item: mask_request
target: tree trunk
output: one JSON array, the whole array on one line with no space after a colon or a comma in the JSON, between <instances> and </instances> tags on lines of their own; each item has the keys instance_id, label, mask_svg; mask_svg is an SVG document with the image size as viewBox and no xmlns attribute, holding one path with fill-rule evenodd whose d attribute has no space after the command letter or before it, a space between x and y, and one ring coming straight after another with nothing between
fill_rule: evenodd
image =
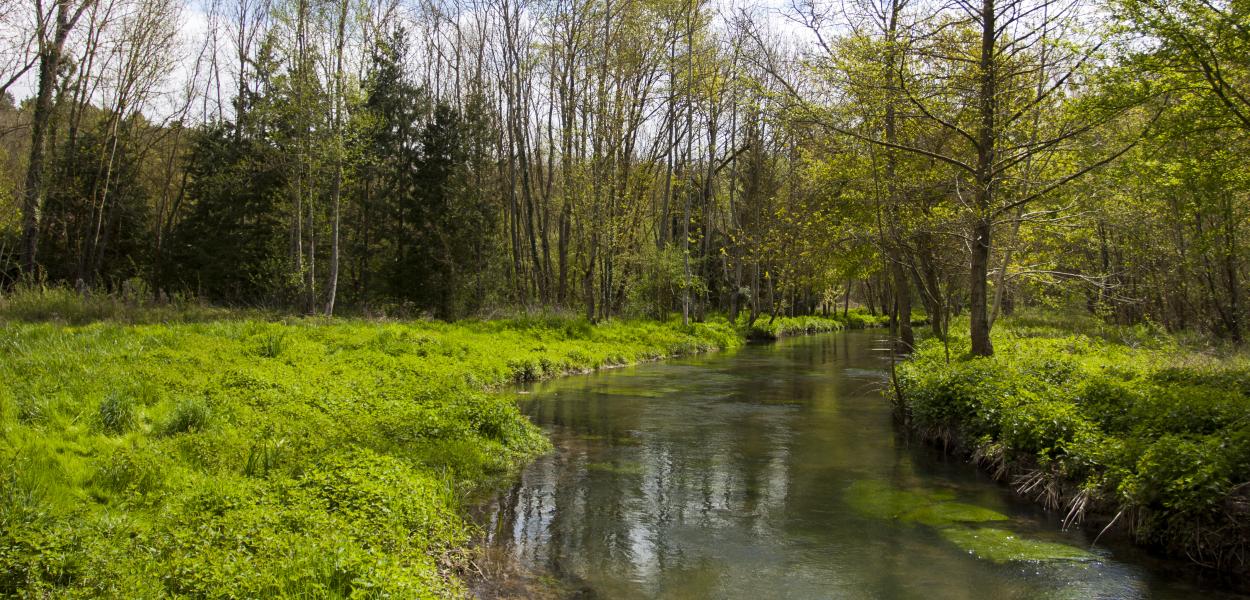
<instances>
[{"instance_id":1,"label":"tree trunk","mask_svg":"<svg viewBox=\"0 0 1250 600\"><path fill-rule=\"evenodd\" d=\"M993 354L987 308L987 282L991 245L993 199L995 183L994 165L996 158L996 115L997 75L995 66L996 12L995 0L982 0L981 19L981 38L979 106L979 117L976 180L976 203L977 217L972 230L969 307L971 350L974 356L989 356Z\"/></svg>"},{"instance_id":2,"label":"tree trunk","mask_svg":"<svg viewBox=\"0 0 1250 600\"><path fill-rule=\"evenodd\" d=\"M326 316L333 316L335 306L340 260L340 206L343 175L343 125L342 121L343 105L343 60L345 41L345 31L348 13L347 0L340 0L337 36L333 110L334 114L334 170L331 194L332 212L331 251L325 312Z\"/></svg>"},{"instance_id":3,"label":"tree trunk","mask_svg":"<svg viewBox=\"0 0 1250 600\"><path fill-rule=\"evenodd\" d=\"M898 350L902 352L909 352L914 348L915 342L914 334L911 322L912 300L908 278L905 270L899 259L892 261L892 273L897 310L898 333L897 344Z\"/></svg>"},{"instance_id":4,"label":"tree trunk","mask_svg":"<svg viewBox=\"0 0 1250 600\"><path fill-rule=\"evenodd\" d=\"M62 56L63 45L71 25L66 23L67 0L61 0L58 4L57 27L52 40L45 40L46 32L39 32L44 45L41 51L38 79L31 124L31 140L22 207L22 242L23 270L29 276L34 276L37 262L39 219L44 193L45 150L48 128L50 124L57 72Z\"/></svg>"},{"instance_id":5,"label":"tree trunk","mask_svg":"<svg viewBox=\"0 0 1250 600\"><path fill-rule=\"evenodd\" d=\"M973 229L973 239L971 257L969 311L970 323L971 351L974 356L993 356L993 349L990 337L990 327L987 311L987 281L991 242L991 223L986 220L979 220Z\"/></svg>"}]
</instances>

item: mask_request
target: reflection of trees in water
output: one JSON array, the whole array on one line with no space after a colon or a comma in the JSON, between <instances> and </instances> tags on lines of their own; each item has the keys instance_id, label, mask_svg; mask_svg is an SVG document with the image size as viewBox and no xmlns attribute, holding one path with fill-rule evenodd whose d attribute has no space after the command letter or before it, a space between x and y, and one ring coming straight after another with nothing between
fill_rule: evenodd
<instances>
[{"instance_id":1,"label":"reflection of trees in water","mask_svg":"<svg viewBox=\"0 0 1250 600\"><path fill-rule=\"evenodd\" d=\"M521 482L504 496L499 511L499 532L510 532L521 559L559 573L606 575L615 581L660 581L660 576L674 570L702 577L709 567L697 555L705 548L681 546L684 535L710 536L717 530L761 530L760 520L783 508L789 489L790 442L795 414L818 393L810 373L811 361L793 361L773 353L764 353L744 362L723 363L725 371L713 367L648 369L646 374L617 374L584 380L536 399L527 412L538 422L552 426L561 452L528 468ZM598 386L621 386L631 389L659 389L677 386L677 390L655 399L595 393ZM638 430L647 432L643 444L620 442ZM667 576L665 585L680 583Z\"/></svg>"},{"instance_id":2,"label":"reflection of trees in water","mask_svg":"<svg viewBox=\"0 0 1250 600\"><path fill-rule=\"evenodd\" d=\"M526 565L602 597L841 596L896 598L1001 596L1042 597L1065 586L1083 593L1095 589L1094 576L1059 569L1047 574L984 564L962 553L931 531L853 513L843 504L846 487L863 478L882 479L895 488L957 484L969 490L999 493L962 463L944 466L925 451L908 451L895 435L888 402L877 394L882 357L866 334L808 341L795 340L698 365L674 363L551 383L526 409L535 421L548 427L560 450L527 467L519 483L501 495L492 528L496 547L511 545L513 556ZM1101 584L1141 585L1133 576L1119 573Z\"/></svg>"}]
</instances>

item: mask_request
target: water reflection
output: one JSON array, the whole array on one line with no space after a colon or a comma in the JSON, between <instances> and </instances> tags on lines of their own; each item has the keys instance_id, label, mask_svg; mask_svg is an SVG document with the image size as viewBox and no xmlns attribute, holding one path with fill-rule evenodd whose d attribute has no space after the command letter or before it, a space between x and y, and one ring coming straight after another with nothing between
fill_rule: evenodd
<instances>
[{"instance_id":1,"label":"water reflection","mask_svg":"<svg viewBox=\"0 0 1250 600\"><path fill-rule=\"evenodd\" d=\"M523 409L550 433L559 450L536 461L490 506L483 524L496 557L560 579L597 598L1190 598L1195 591L1151 572L1134 553L1100 551L1096 561L1010 562L999 564L973 556L949 542L935 526L855 512L846 504L847 489L859 480L880 480L903 489L924 489L1010 516L996 524L1028 538L1087 547L1082 533L1061 533L1053 519L1022 503L960 461L947 461L924 448L911 447L896 435L888 404L880 394L888 365L872 332L858 332L749 347L732 355L704 357L563 379L534 387Z\"/></svg>"}]
</instances>

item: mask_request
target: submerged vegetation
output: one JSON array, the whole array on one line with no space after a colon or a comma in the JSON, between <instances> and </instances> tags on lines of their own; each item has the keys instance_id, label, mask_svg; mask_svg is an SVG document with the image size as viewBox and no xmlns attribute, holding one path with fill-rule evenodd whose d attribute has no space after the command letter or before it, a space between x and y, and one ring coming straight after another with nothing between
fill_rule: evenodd
<instances>
[{"instance_id":1,"label":"submerged vegetation","mask_svg":"<svg viewBox=\"0 0 1250 600\"><path fill-rule=\"evenodd\" d=\"M1091 553L1069 545L1031 539L1006 529L987 527L980 524L1007 521L1008 517L996 511L978 505L955 501L955 494L942 490L900 488L880 480L861 480L852 483L846 490L844 500L855 512L866 517L934 528L945 539L963 550L980 558L998 563L1013 561L1086 560L1095 558Z\"/></svg>"},{"instance_id":2,"label":"submerged vegetation","mask_svg":"<svg viewBox=\"0 0 1250 600\"><path fill-rule=\"evenodd\" d=\"M466 502L484 484L548 446L539 431L520 415L509 395L488 391L502 384L676 355L737 346L743 336L724 320L684 327L674 323L620 322L593 325L583 320L551 317L465 323L292 320L269 322L251 319L145 325L21 323L8 313L0 338L0 595L94 597L407 597L458 594L470 527L461 516Z\"/></svg>"},{"instance_id":3,"label":"submerged vegetation","mask_svg":"<svg viewBox=\"0 0 1250 600\"><path fill-rule=\"evenodd\" d=\"M1070 524L1091 516L1095 525L1127 528L1139 540L1202 564L1245 575L1248 571L1247 546L1250 539L1250 433L1250 362L1243 356L1193 348L1152 327L1109 327L1094 319L1024 316L1004 322L994 333L995 357L969 358L967 339L952 338L949 352L937 338L924 341L899 371L904 412L910 423L930 439L967 452L1001 478L1009 479L1019 492L1065 513Z\"/></svg>"}]
</instances>

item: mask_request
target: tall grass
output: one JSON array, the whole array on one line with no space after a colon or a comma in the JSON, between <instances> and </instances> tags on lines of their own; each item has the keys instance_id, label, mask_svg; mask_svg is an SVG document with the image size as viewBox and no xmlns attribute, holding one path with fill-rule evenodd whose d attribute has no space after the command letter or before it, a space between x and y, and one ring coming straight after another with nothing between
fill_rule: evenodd
<instances>
[{"instance_id":1,"label":"tall grass","mask_svg":"<svg viewBox=\"0 0 1250 600\"><path fill-rule=\"evenodd\" d=\"M0 294L0 321L51 322L79 325L104 321L129 323L204 322L218 319L256 317L263 315L258 310L247 313L210 307L187 297L176 296L157 301L145 286L137 283L125 286L118 292L93 291L79 292L64 286L51 286L36 284L26 284Z\"/></svg>"},{"instance_id":2,"label":"tall grass","mask_svg":"<svg viewBox=\"0 0 1250 600\"><path fill-rule=\"evenodd\" d=\"M858 329L883 326L888 322L888 317L881 315L873 315L862 309L858 308L843 315L835 313L828 316L796 316L792 317L780 316L773 318L761 316L753 323L748 325L746 315L741 316L738 325L746 331L746 335L753 339L771 340L791 336L840 331L847 329Z\"/></svg>"}]
</instances>

